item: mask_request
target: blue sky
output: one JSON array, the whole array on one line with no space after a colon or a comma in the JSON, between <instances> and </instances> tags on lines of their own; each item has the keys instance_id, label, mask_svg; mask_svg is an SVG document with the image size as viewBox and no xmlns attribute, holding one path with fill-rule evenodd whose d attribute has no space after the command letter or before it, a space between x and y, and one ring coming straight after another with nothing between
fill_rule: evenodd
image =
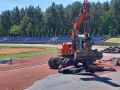
<instances>
[{"instance_id":1,"label":"blue sky","mask_svg":"<svg viewBox=\"0 0 120 90\"><path fill-rule=\"evenodd\" d=\"M5 10L11 10L16 6L20 7L18 8L25 7L31 5L38 6L38 5L44 10L51 5L52 2L55 2L57 4L63 4L65 6L71 3L76 1L80 1L83 2L83 0L0 0L0 13ZM88 0L91 2L96 1L94 2L100 1L101 2L108 1L106 0ZM107 0L109 1L111 0Z\"/></svg>"}]
</instances>

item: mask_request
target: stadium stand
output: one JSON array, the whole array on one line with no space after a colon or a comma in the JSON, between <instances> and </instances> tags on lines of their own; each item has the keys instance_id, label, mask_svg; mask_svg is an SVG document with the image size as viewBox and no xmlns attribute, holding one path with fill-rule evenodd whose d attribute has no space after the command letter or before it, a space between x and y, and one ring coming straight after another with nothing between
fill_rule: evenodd
<instances>
[{"instance_id":1,"label":"stadium stand","mask_svg":"<svg viewBox=\"0 0 120 90\"><path fill-rule=\"evenodd\" d=\"M97 43L103 40L104 39L106 38L102 36L100 37L96 36L92 36L94 37L90 37L92 38L92 42Z\"/></svg>"},{"instance_id":2,"label":"stadium stand","mask_svg":"<svg viewBox=\"0 0 120 90\"><path fill-rule=\"evenodd\" d=\"M65 42L70 40L70 36L60 36L56 37L46 37L42 38L28 37L0 37L0 43L37 43L50 44L57 44ZM97 43L104 39L106 37L92 37L92 42Z\"/></svg>"}]
</instances>

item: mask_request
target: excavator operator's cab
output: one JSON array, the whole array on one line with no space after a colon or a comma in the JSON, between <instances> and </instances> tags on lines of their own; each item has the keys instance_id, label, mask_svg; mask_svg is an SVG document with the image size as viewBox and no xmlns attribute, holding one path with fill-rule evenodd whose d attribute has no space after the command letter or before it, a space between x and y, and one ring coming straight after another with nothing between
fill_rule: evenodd
<instances>
[{"instance_id":1,"label":"excavator operator's cab","mask_svg":"<svg viewBox=\"0 0 120 90\"><path fill-rule=\"evenodd\" d=\"M76 46L76 51L79 52L82 50L86 50L84 49L87 48L91 49L92 45L92 42L90 37L88 35L88 38L84 38L86 37L82 34L78 34L80 35L77 35L76 42L75 46L76 44L75 48Z\"/></svg>"},{"instance_id":2,"label":"excavator operator's cab","mask_svg":"<svg viewBox=\"0 0 120 90\"><path fill-rule=\"evenodd\" d=\"M77 34L76 45L76 50L78 51L83 50L83 43L84 35L83 34L79 34L78 36Z\"/></svg>"}]
</instances>

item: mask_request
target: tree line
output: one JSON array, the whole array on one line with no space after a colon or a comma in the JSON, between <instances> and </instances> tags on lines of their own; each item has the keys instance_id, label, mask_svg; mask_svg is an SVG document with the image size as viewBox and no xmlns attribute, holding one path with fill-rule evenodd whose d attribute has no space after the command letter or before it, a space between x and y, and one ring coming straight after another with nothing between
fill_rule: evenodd
<instances>
[{"instance_id":1,"label":"tree line","mask_svg":"<svg viewBox=\"0 0 120 90\"><path fill-rule=\"evenodd\" d=\"M50 7L49 7L44 11L42 11L42 10L39 6L35 7L31 5L29 7L18 9L20 8L16 7L12 10L8 10L4 11L0 14L0 36L10 36L29 37L47 37L63 35L71 35L71 29L75 19L79 14L82 7L82 3L78 1L68 5L65 7L61 4L55 4L54 1ZM105 2L103 3L99 2L95 3L95 2L90 3L91 11L91 18L90 23L91 29L90 34L93 35L98 36L105 35L109 35L113 36L120 35L120 0L113 0L110 2Z\"/></svg>"}]
</instances>

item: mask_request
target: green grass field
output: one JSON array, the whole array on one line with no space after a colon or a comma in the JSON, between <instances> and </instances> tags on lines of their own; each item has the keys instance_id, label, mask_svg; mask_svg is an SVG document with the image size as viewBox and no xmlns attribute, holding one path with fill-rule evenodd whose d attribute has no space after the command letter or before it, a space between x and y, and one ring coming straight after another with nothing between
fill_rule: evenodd
<instances>
[{"instance_id":1,"label":"green grass field","mask_svg":"<svg viewBox=\"0 0 120 90\"><path fill-rule=\"evenodd\" d=\"M100 48L104 49L109 47L111 46L95 46L94 44L93 48L97 48L95 49Z\"/></svg>"},{"instance_id":2,"label":"green grass field","mask_svg":"<svg viewBox=\"0 0 120 90\"><path fill-rule=\"evenodd\" d=\"M45 44L6 44L2 43L4 44L0 44L0 48L57 48L57 45Z\"/></svg>"},{"instance_id":3,"label":"green grass field","mask_svg":"<svg viewBox=\"0 0 120 90\"><path fill-rule=\"evenodd\" d=\"M45 55L52 54L56 53L56 49L52 49L48 50L45 50L37 51L23 52L19 53L7 54L0 54L0 59L13 59L20 58L29 57L41 55Z\"/></svg>"},{"instance_id":4,"label":"green grass field","mask_svg":"<svg viewBox=\"0 0 120 90\"><path fill-rule=\"evenodd\" d=\"M104 42L116 43L120 43L120 38L111 38L107 40Z\"/></svg>"},{"instance_id":5,"label":"green grass field","mask_svg":"<svg viewBox=\"0 0 120 90\"><path fill-rule=\"evenodd\" d=\"M29 51L25 52L16 53L6 54L0 54L0 58L1 60L6 59L13 59L20 58L29 57L41 55L45 55L57 53L56 46L55 45L51 46L53 45L48 46L50 45L35 44L0 44L0 48L50 48L47 50L34 51L30 51L28 52Z\"/></svg>"}]
</instances>

